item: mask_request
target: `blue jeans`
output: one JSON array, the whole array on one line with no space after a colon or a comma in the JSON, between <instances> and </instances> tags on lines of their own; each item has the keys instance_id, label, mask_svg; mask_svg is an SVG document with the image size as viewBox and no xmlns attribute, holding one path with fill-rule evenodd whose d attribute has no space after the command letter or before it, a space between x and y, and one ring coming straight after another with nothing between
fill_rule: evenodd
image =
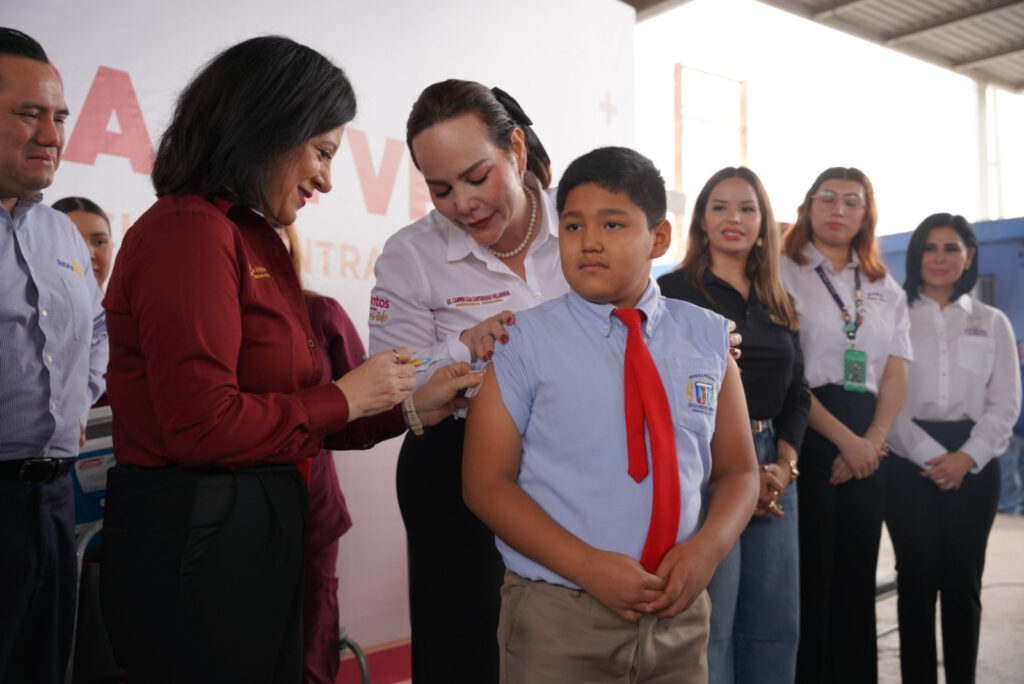
<instances>
[{"instance_id":1,"label":"blue jeans","mask_svg":"<svg viewBox=\"0 0 1024 684\"><path fill-rule=\"evenodd\" d=\"M785 489L778 500L785 514L781 518L770 514L752 519L728 555L718 567L707 589L712 602L708 663L710 684L773 683L790 684L794 681L800 622L797 493L794 484ZM766 431L753 434L759 465L773 463L777 460L774 431Z\"/></svg>"},{"instance_id":2,"label":"blue jeans","mask_svg":"<svg viewBox=\"0 0 1024 684\"><path fill-rule=\"evenodd\" d=\"M1024 436L1014 432L1011 437L1006 451L1000 456L1001 476L1001 493L998 508L998 513L1018 514L1024 514Z\"/></svg>"}]
</instances>

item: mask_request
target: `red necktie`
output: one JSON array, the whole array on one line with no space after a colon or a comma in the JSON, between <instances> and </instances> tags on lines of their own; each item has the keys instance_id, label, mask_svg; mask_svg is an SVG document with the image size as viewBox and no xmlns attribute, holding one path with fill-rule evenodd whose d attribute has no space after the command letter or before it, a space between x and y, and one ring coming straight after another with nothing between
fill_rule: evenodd
<instances>
[{"instance_id":1,"label":"red necktie","mask_svg":"<svg viewBox=\"0 0 1024 684\"><path fill-rule=\"evenodd\" d=\"M628 473L638 483L648 474L644 423L645 419L650 436L653 468L653 504L648 534L640 563L649 572L654 573L666 552L676 543L681 508L679 473L671 412L666 393L656 366L643 340L640 313L637 309L618 309L613 312L628 328L624 368L624 390L626 429L629 460Z\"/></svg>"}]
</instances>

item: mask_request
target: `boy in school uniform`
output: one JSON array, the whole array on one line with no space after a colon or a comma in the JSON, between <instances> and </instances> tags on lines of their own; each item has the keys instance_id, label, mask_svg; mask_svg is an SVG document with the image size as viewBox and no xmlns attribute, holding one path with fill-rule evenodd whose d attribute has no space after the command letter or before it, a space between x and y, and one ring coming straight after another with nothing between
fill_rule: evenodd
<instances>
[{"instance_id":1,"label":"boy in school uniform","mask_svg":"<svg viewBox=\"0 0 1024 684\"><path fill-rule=\"evenodd\" d=\"M557 195L561 265L572 292L517 315L506 345L498 345L482 386L468 409L462 483L467 504L495 533L507 568L498 630L502 683L707 682L706 648L710 607L704 587L753 514L759 492L755 456L738 368L728 354L727 321L716 314L681 301L663 299L650 276L651 260L665 253L671 241L663 179L650 160L627 148L599 148L574 161L564 173Z\"/></svg>"}]
</instances>

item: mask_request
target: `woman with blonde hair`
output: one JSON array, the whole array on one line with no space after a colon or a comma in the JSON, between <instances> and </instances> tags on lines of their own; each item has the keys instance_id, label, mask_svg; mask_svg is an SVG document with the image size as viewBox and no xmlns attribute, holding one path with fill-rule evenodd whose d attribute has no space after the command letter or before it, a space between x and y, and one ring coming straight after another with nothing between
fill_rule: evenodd
<instances>
[{"instance_id":1,"label":"woman with blonde hair","mask_svg":"<svg viewBox=\"0 0 1024 684\"><path fill-rule=\"evenodd\" d=\"M759 466L760 487L757 511L728 556L718 567L708 587L712 608L708 658L710 683L790 683L794 679L799 623L797 496L791 485L798 475L797 460L805 428L810 400L804 376L796 307L784 289L779 274L779 236L768 197L758 176L745 167L726 167L711 176L697 198L690 227L686 256L678 269L658 279L663 295L700 305L735 321L744 340L742 356L738 359Z\"/></svg>"},{"instance_id":2,"label":"woman with blonde hair","mask_svg":"<svg viewBox=\"0 0 1024 684\"><path fill-rule=\"evenodd\" d=\"M884 444L907 391L907 361L912 358L906 297L881 262L875 236L877 213L872 185L866 175L857 168L834 167L823 171L807 191L797 219L783 237L782 279L801 312L800 338L811 397L807 431L800 455L802 477L798 480L801 599L800 643L797 661L797 682L845 682L869 684L878 680L874 601L876 569L885 491L878 467Z\"/></svg>"}]
</instances>

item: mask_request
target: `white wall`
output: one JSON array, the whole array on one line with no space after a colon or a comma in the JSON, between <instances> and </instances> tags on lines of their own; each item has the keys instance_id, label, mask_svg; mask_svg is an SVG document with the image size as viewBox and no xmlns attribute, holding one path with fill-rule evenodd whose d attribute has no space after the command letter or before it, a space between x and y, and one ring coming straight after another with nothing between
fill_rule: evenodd
<instances>
[{"instance_id":1,"label":"white wall","mask_svg":"<svg viewBox=\"0 0 1024 684\"><path fill-rule=\"evenodd\" d=\"M976 97L972 79L811 22L751 0L696 0L636 26L637 109L637 148L670 170L673 154L673 63L748 82L749 166L763 179L778 220L793 221L804 193L819 173L829 166L858 166L872 179L879 207L879 235L911 230L929 214L942 211L976 218L979 204L977 176ZM720 146L689 160L684 173L684 189L692 201L708 177L719 168L740 163L733 148ZM705 90L685 106L697 114L714 91ZM1010 154L1004 160L1009 174L1014 162ZM1014 204L1008 195L1005 208L1012 214ZM1009 98L1002 100L1005 111L1012 111Z\"/></svg>"},{"instance_id":2,"label":"white wall","mask_svg":"<svg viewBox=\"0 0 1024 684\"><path fill-rule=\"evenodd\" d=\"M359 98L359 114L347 131L333 168L334 191L302 210L297 223L310 264L306 285L339 299L365 335L373 261L388 236L430 207L423 184L411 167L404 142L404 125L410 106L424 86L447 77L468 78L504 88L520 101L553 159L556 178L572 158L602 144L631 144L633 133L633 9L615 0L522 0L512 3L489 0L378 0L372 3L304 0L295 2L180 0L163 3L123 0L6 2L2 23L26 31L44 45L63 77L70 109L69 146L54 185L45 193L48 203L68 194L89 196L114 216L115 240L155 199L146 171L147 140L158 141L177 94L198 67L225 46L259 34L282 33L323 51L347 71ZM394 467L398 444L395 440L371 451L338 455L339 468L356 524L342 541L340 565L342 622L364 647L407 637L404 534L394 497ZM93 116L80 116L86 103Z\"/></svg>"}]
</instances>

